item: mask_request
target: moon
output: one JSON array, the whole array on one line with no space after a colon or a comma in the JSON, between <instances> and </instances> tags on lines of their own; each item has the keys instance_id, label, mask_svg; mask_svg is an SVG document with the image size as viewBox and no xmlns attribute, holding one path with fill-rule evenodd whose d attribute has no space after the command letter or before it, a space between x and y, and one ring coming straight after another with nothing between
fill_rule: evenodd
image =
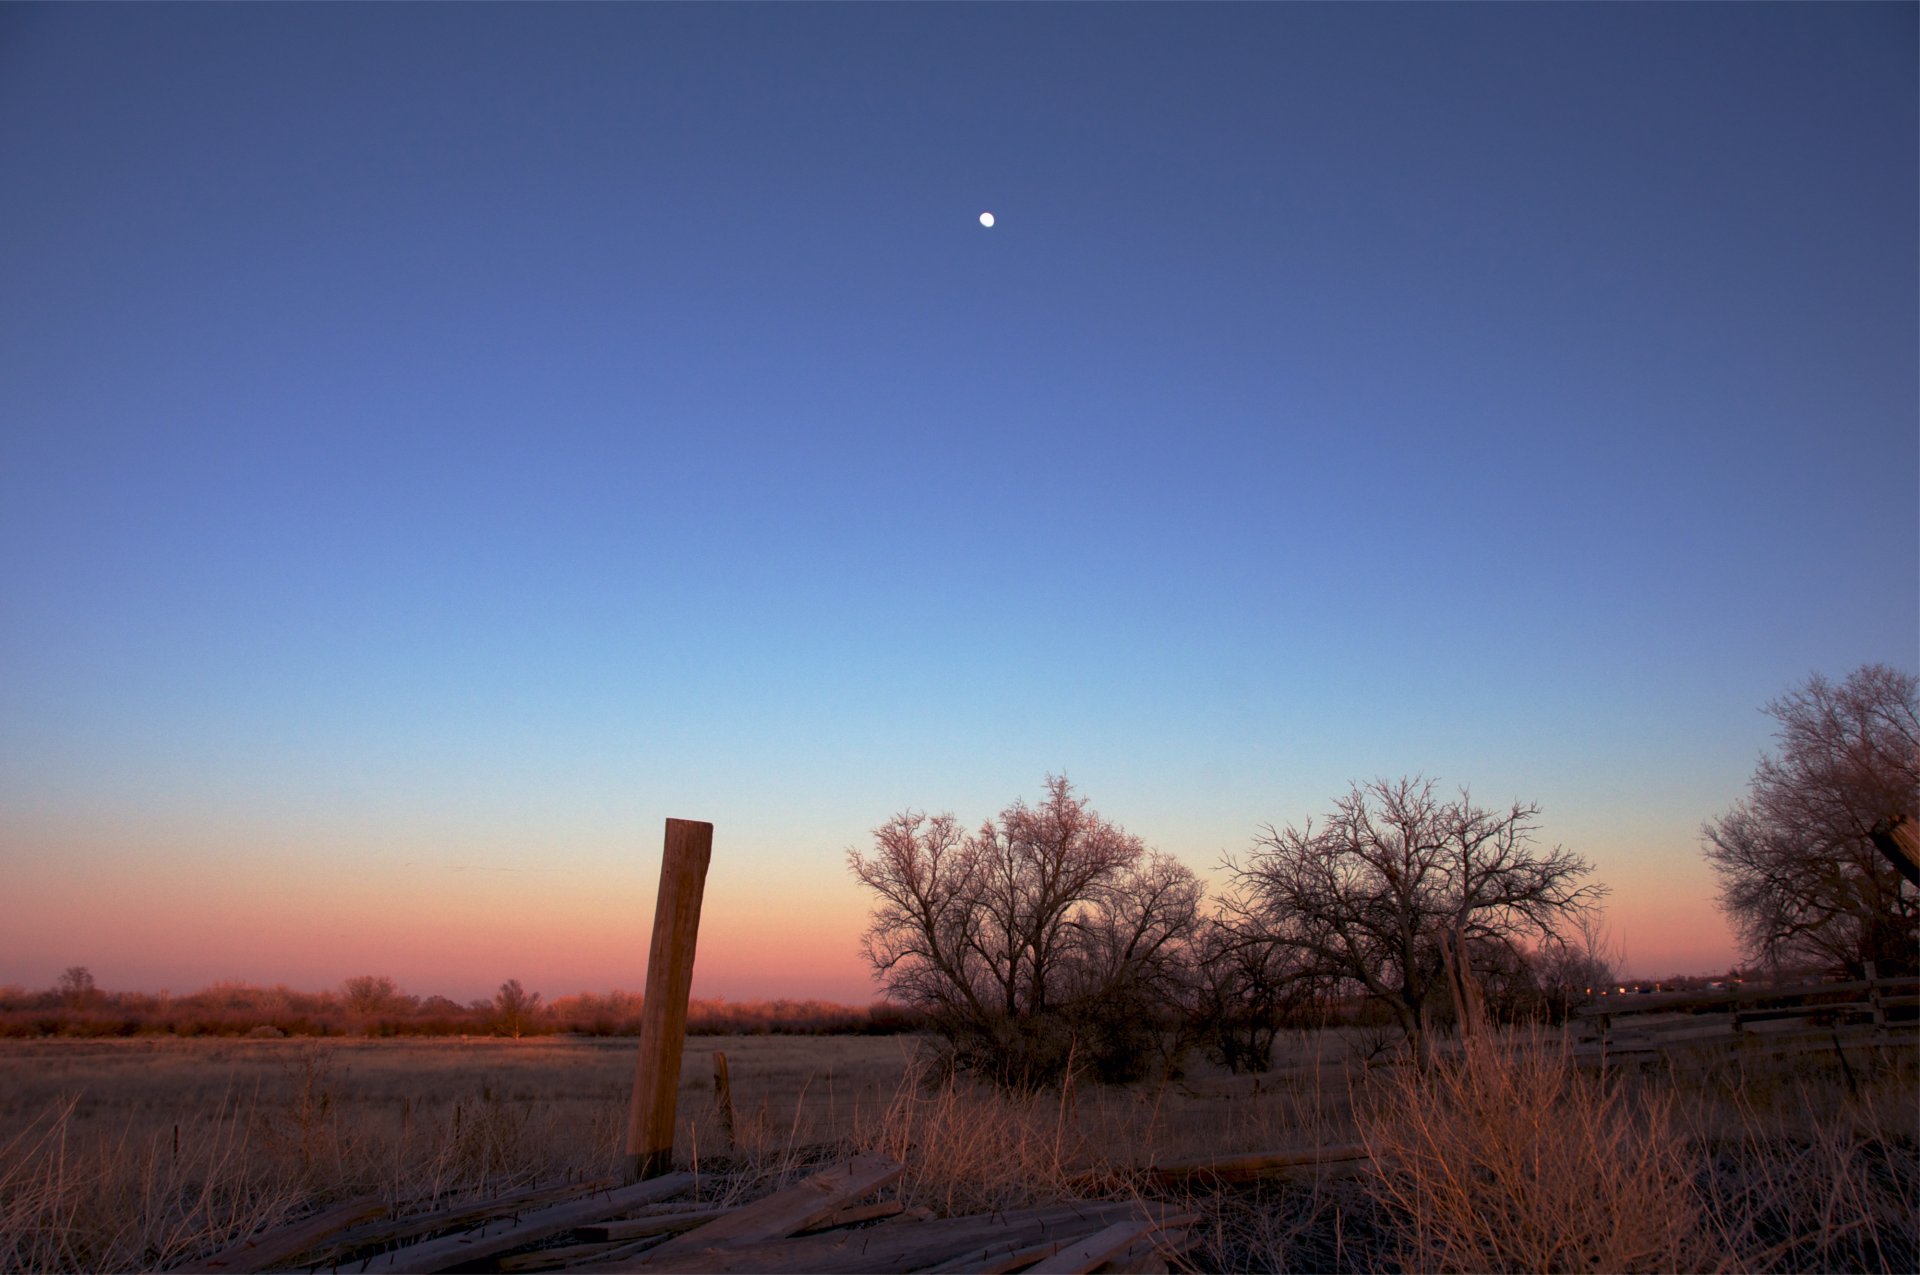
<instances>
[{"instance_id":1,"label":"moon","mask_svg":"<svg viewBox=\"0 0 1920 1275\"><path fill-rule=\"evenodd\" d=\"M993 213L989 212L982 212L978 219L981 226L987 228L993 227L995 223L995 218Z\"/></svg>"}]
</instances>

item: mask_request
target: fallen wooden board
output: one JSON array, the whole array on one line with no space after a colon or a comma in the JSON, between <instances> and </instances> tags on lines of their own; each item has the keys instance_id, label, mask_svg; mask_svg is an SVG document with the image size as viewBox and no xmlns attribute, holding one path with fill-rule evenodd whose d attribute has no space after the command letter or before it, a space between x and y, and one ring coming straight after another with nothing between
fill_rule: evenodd
<instances>
[{"instance_id":1,"label":"fallen wooden board","mask_svg":"<svg viewBox=\"0 0 1920 1275\"><path fill-rule=\"evenodd\" d=\"M891 1218L903 1213L905 1207L897 1200L886 1200L839 1209L825 1218L793 1234L806 1235L867 1222Z\"/></svg>"},{"instance_id":2,"label":"fallen wooden board","mask_svg":"<svg viewBox=\"0 0 1920 1275\"><path fill-rule=\"evenodd\" d=\"M561 1269L570 1263L607 1257L622 1244L601 1242L558 1246L498 1257L494 1262L498 1271L511 1274Z\"/></svg>"},{"instance_id":3,"label":"fallen wooden board","mask_svg":"<svg viewBox=\"0 0 1920 1275\"><path fill-rule=\"evenodd\" d=\"M381 1199L361 1199L330 1209L237 1243L196 1264L194 1270L210 1272L239 1271L256 1272L298 1256L324 1243L329 1237L386 1213L388 1206Z\"/></svg>"},{"instance_id":4,"label":"fallen wooden board","mask_svg":"<svg viewBox=\"0 0 1920 1275\"><path fill-rule=\"evenodd\" d=\"M931 1211L923 1207L904 1209L895 1201L843 1210L829 1218L826 1224L801 1233L810 1236L823 1231L869 1219L860 1215L873 1211L871 1216L880 1220L877 1229L911 1225L933 1218ZM661 1237L657 1235L615 1249L598 1257L585 1257L569 1262L571 1268L604 1269L630 1269L632 1259L655 1248Z\"/></svg>"},{"instance_id":5,"label":"fallen wooden board","mask_svg":"<svg viewBox=\"0 0 1920 1275\"><path fill-rule=\"evenodd\" d=\"M609 1178L552 1187L534 1188L475 1203L469 1203L344 1230L307 1249L318 1264L337 1265L350 1256L436 1232L468 1228L479 1223L612 1188L616 1181Z\"/></svg>"},{"instance_id":6,"label":"fallen wooden board","mask_svg":"<svg viewBox=\"0 0 1920 1275\"><path fill-rule=\"evenodd\" d=\"M1062 1238L1024 1246L1001 1243L974 1250L932 1266L920 1268L928 1275L1009 1275L1030 1266L1035 1262L1052 1256L1072 1241Z\"/></svg>"},{"instance_id":7,"label":"fallen wooden board","mask_svg":"<svg viewBox=\"0 0 1920 1275\"><path fill-rule=\"evenodd\" d=\"M1242 1183L1309 1170L1318 1170L1342 1166L1371 1158L1365 1145L1344 1144L1320 1148L1164 1161L1135 1170L1117 1169L1080 1175L1075 1181L1085 1186L1111 1187L1120 1185L1129 1177L1142 1176L1159 1185L1177 1185L1191 1182Z\"/></svg>"},{"instance_id":8,"label":"fallen wooden board","mask_svg":"<svg viewBox=\"0 0 1920 1275\"><path fill-rule=\"evenodd\" d=\"M687 1231L727 1215L732 1209L711 1208L689 1211L657 1214L625 1220L599 1223L575 1228L575 1236L583 1242L628 1241L653 1236L671 1234Z\"/></svg>"},{"instance_id":9,"label":"fallen wooden board","mask_svg":"<svg viewBox=\"0 0 1920 1275\"><path fill-rule=\"evenodd\" d=\"M783 1238L817 1224L870 1193L896 1180L904 1170L901 1162L873 1154L860 1154L783 1190L730 1211L727 1215L680 1235L646 1254L637 1264L642 1267L683 1255Z\"/></svg>"},{"instance_id":10,"label":"fallen wooden board","mask_svg":"<svg viewBox=\"0 0 1920 1275\"><path fill-rule=\"evenodd\" d=\"M661 1255L657 1248L631 1269L696 1273L752 1272L797 1273L829 1271L847 1275L863 1275L922 1270L991 1245L1006 1245L1009 1252L1055 1240L1072 1241L1113 1223L1142 1214L1153 1217L1155 1210L1132 1201L1058 1205L1044 1208L904 1224L884 1222L875 1227L745 1245L735 1248ZM596 1264L585 1269L610 1269Z\"/></svg>"},{"instance_id":11,"label":"fallen wooden board","mask_svg":"<svg viewBox=\"0 0 1920 1275\"><path fill-rule=\"evenodd\" d=\"M1065 1246L1052 1256L1043 1259L1028 1269L1035 1275L1088 1275L1110 1259L1127 1251L1153 1232L1162 1228L1184 1227L1200 1220L1199 1215L1190 1213L1171 1218L1121 1221L1108 1226L1094 1234Z\"/></svg>"},{"instance_id":12,"label":"fallen wooden board","mask_svg":"<svg viewBox=\"0 0 1920 1275\"><path fill-rule=\"evenodd\" d=\"M681 1171L601 1194L524 1214L515 1222L501 1225L494 1233L451 1236L391 1252L373 1260L362 1269L371 1272L409 1272L432 1273L525 1247L580 1225L604 1221L648 1204L661 1201L693 1187L694 1176Z\"/></svg>"}]
</instances>

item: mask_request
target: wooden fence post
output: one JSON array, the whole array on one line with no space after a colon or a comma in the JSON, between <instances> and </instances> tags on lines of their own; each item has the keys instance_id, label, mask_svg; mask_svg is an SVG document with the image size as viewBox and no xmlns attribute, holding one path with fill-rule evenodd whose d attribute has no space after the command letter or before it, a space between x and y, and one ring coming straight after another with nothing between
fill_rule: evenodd
<instances>
[{"instance_id":1,"label":"wooden fence post","mask_svg":"<svg viewBox=\"0 0 1920 1275\"><path fill-rule=\"evenodd\" d=\"M676 1103L704 881L710 860L713 826L710 822L666 819L663 860L650 949L627 1145L629 1181L655 1177L671 1170Z\"/></svg>"}]
</instances>

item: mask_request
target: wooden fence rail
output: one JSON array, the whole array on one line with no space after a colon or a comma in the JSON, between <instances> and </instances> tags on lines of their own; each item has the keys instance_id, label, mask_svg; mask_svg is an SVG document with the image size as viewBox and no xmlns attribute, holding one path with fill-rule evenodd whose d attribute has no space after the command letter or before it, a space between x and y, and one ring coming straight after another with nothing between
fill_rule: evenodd
<instances>
[{"instance_id":1,"label":"wooden fence rail","mask_svg":"<svg viewBox=\"0 0 1920 1275\"><path fill-rule=\"evenodd\" d=\"M1870 965L1867 979L1793 986L1614 995L1577 1011L1577 1030L1584 1051L1616 1056L1657 1052L1680 1045L1730 1044L1751 1036L1784 1048L1812 1039L1838 1043L1841 1031L1858 1041L1912 1038L1920 1008L1920 977L1876 977Z\"/></svg>"}]
</instances>

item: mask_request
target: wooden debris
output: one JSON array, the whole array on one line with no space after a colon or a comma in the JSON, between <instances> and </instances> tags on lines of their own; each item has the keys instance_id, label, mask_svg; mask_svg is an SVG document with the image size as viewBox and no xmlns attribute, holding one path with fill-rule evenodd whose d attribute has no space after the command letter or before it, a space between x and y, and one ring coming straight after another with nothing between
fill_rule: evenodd
<instances>
[{"instance_id":1,"label":"wooden debris","mask_svg":"<svg viewBox=\"0 0 1920 1275\"><path fill-rule=\"evenodd\" d=\"M1033 1245L1011 1247L1006 1244L991 1245L921 1269L929 1275L1003 1275L1022 1270L1043 1259L1051 1257L1072 1241L1064 1239L1056 1239Z\"/></svg>"},{"instance_id":2,"label":"wooden debris","mask_svg":"<svg viewBox=\"0 0 1920 1275\"><path fill-rule=\"evenodd\" d=\"M674 1238L645 1256L639 1265L646 1268L660 1259L784 1238L817 1224L866 1195L896 1180L904 1170L900 1162L874 1154L861 1154L774 1194L731 1211L725 1216Z\"/></svg>"},{"instance_id":3,"label":"wooden debris","mask_svg":"<svg viewBox=\"0 0 1920 1275\"><path fill-rule=\"evenodd\" d=\"M635 1269L694 1273L749 1272L837 1272L841 1275L865 1275L925 1269L992 1246L1007 1254L1053 1241L1070 1242L1136 1215L1154 1216L1151 1206L1131 1202L1074 1204L898 1225L887 1223L863 1230L831 1232L811 1237L765 1241L736 1248L666 1254L656 1249Z\"/></svg>"},{"instance_id":4,"label":"wooden debris","mask_svg":"<svg viewBox=\"0 0 1920 1275\"><path fill-rule=\"evenodd\" d=\"M600 1223L576 1228L575 1235L584 1242L626 1241L687 1231L725 1216L735 1210L726 1207L657 1214L625 1220Z\"/></svg>"},{"instance_id":5,"label":"wooden debris","mask_svg":"<svg viewBox=\"0 0 1920 1275\"><path fill-rule=\"evenodd\" d=\"M300 1255L318 1246L337 1233L380 1216L387 1211L387 1205L380 1199L361 1199L319 1213L292 1224L269 1231L234 1245L197 1264L196 1269L207 1272L258 1271Z\"/></svg>"},{"instance_id":6,"label":"wooden debris","mask_svg":"<svg viewBox=\"0 0 1920 1275\"><path fill-rule=\"evenodd\" d=\"M1303 1173L1318 1173L1353 1166L1370 1159L1369 1151L1361 1144L1345 1144L1326 1147L1166 1161L1133 1170L1112 1170L1083 1174L1075 1180L1080 1186L1106 1190L1125 1185L1128 1177L1142 1178L1157 1185L1212 1184L1236 1184Z\"/></svg>"},{"instance_id":7,"label":"wooden debris","mask_svg":"<svg viewBox=\"0 0 1920 1275\"><path fill-rule=\"evenodd\" d=\"M797 1236L814 1234L820 1232L898 1216L904 1212L904 1206L897 1200L887 1200L840 1209L826 1218L794 1233Z\"/></svg>"},{"instance_id":8,"label":"wooden debris","mask_svg":"<svg viewBox=\"0 0 1920 1275\"><path fill-rule=\"evenodd\" d=\"M560 1269L572 1263L608 1257L622 1244L601 1242L576 1244L537 1249L524 1253L500 1257L496 1261L497 1269L502 1272L522 1273Z\"/></svg>"},{"instance_id":9,"label":"wooden debris","mask_svg":"<svg viewBox=\"0 0 1920 1275\"><path fill-rule=\"evenodd\" d=\"M1198 1214L1186 1214L1178 1217L1160 1220L1129 1220L1115 1223L1083 1239L1068 1245L1029 1268L1036 1275L1088 1275L1114 1257L1125 1253L1151 1233L1162 1228L1184 1227L1200 1220Z\"/></svg>"},{"instance_id":10,"label":"wooden debris","mask_svg":"<svg viewBox=\"0 0 1920 1275\"><path fill-rule=\"evenodd\" d=\"M1009 1275L1013 1272L1166 1272L1169 1260L1193 1246L1198 1215L1140 1201L1083 1202L942 1219L894 1200L860 1203L901 1176L903 1165L884 1156L863 1153L759 1200L726 1209L692 1206L641 1217L626 1216L695 1186L693 1174L677 1173L622 1188L550 1188L373 1226L357 1226L385 1207L371 1200L341 1207L232 1247L194 1269L221 1271L265 1268L316 1252L337 1268L342 1254L371 1251L382 1235L391 1243L397 1226L433 1234L470 1220L492 1219L478 1229L434 1238L353 1264L352 1269L382 1273L488 1269L522 1275L543 1271L750 1272L840 1272L861 1275L914 1271L952 1275ZM1217 1174L1222 1162L1209 1160L1203 1167ZM558 1190L567 1198L546 1204Z\"/></svg>"},{"instance_id":11,"label":"wooden debris","mask_svg":"<svg viewBox=\"0 0 1920 1275\"><path fill-rule=\"evenodd\" d=\"M614 1179L606 1178L554 1187L533 1188L475 1203L468 1203L340 1231L302 1251L336 1263L348 1257L437 1232L469 1228L480 1223L605 1190L614 1185Z\"/></svg>"},{"instance_id":12,"label":"wooden debris","mask_svg":"<svg viewBox=\"0 0 1920 1275\"><path fill-rule=\"evenodd\" d=\"M693 1175L680 1171L620 1189L524 1214L514 1223L500 1225L496 1232L453 1236L398 1250L373 1260L364 1269L371 1272L441 1272L458 1265L510 1252L586 1224L599 1222L679 1194L694 1185Z\"/></svg>"}]
</instances>

